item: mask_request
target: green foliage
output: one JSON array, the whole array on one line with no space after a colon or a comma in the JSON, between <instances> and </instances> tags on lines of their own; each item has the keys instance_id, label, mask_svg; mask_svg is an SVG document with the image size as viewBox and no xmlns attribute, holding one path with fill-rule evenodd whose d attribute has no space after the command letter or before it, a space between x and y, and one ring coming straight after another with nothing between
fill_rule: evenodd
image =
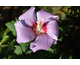
<instances>
[{"instance_id":1,"label":"green foliage","mask_svg":"<svg viewBox=\"0 0 80 65\"><path fill-rule=\"evenodd\" d=\"M65 20L66 18L66 14L61 14L61 20Z\"/></svg>"},{"instance_id":2,"label":"green foliage","mask_svg":"<svg viewBox=\"0 0 80 65\"><path fill-rule=\"evenodd\" d=\"M63 31L63 28L59 26L59 30Z\"/></svg>"},{"instance_id":3,"label":"green foliage","mask_svg":"<svg viewBox=\"0 0 80 65\"><path fill-rule=\"evenodd\" d=\"M0 54L1 52L2 46L0 44Z\"/></svg>"},{"instance_id":4,"label":"green foliage","mask_svg":"<svg viewBox=\"0 0 80 65\"><path fill-rule=\"evenodd\" d=\"M38 6L39 8L49 12L52 12L52 9L48 6Z\"/></svg>"},{"instance_id":5,"label":"green foliage","mask_svg":"<svg viewBox=\"0 0 80 65\"><path fill-rule=\"evenodd\" d=\"M53 13L53 14L57 14L60 9L62 6L56 6L54 7L53 5L53 10L54 8Z\"/></svg>"},{"instance_id":6,"label":"green foliage","mask_svg":"<svg viewBox=\"0 0 80 65\"><path fill-rule=\"evenodd\" d=\"M28 46L28 43L20 43L20 47L21 46L23 52L25 52Z\"/></svg>"},{"instance_id":7,"label":"green foliage","mask_svg":"<svg viewBox=\"0 0 80 65\"><path fill-rule=\"evenodd\" d=\"M14 53L18 54L16 55L22 54L22 51L20 46L15 46L16 48L14 51Z\"/></svg>"},{"instance_id":8,"label":"green foliage","mask_svg":"<svg viewBox=\"0 0 80 65\"><path fill-rule=\"evenodd\" d=\"M7 35L6 36L5 35L1 41L3 45L8 39L9 41L9 36Z\"/></svg>"},{"instance_id":9,"label":"green foliage","mask_svg":"<svg viewBox=\"0 0 80 65\"><path fill-rule=\"evenodd\" d=\"M15 44L16 50L15 48L14 53L18 54L16 55L22 54L22 52L27 53L25 54L31 53L31 49L30 51L29 48L28 49L30 42L31 44L31 41L26 43L20 43L17 47ZM19 51L18 52L18 50L19 50Z\"/></svg>"},{"instance_id":10,"label":"green foliage","mask_svg":"<svg viewBox=\"0 0 80 65\"><path fill-rule=\"evenodd\" d=\"M67 53L61 53L59 59L72 59L72 55Z\"/></svg>"},{"instance_id":11,"label":"green foliage","mask_svg":"<svg viewBox=\"0 0 80 65\"><path fill-rule=\"evenodd\" d=\"M31 50L27 50L26 54L31 54L33 52Z\"/></svg>"},{"instance_id":12,"label":"green foliage","mask_svg":"<svg viewBox=\"0 0 80 65\"><path fill-rule=\"evenodd\" d=\"M0 29L0 38L1 40L4 34L4 30L2 29Z\"/></svg>"},{"instance_id":13,"label":"green foliage","mask_svg":"<svg viewBox=\"0 0 80 65\"><path fill-rule=\"evenodd\" d=\"M63 38L63 34L64 32L63 28L59 26L59 37L58 41L60 41L61 42Z\"/></svg>"},{"instance_id":14,"label":"green foliage","mask_svg":"<svg viewBox=\"0 0 80 65\"><path fill-rule=\"evenodd\" d=\"M16 32L14 24L15 24L15 21L14 20L5 24L10 30L13 34L15 36L16 36Z\"/></svg>"},{"instance_id":15,"label":"green foliage","mask_svg":"<svg viewBox=\"0 0 80 65\"><path fill-rule=\"evenodd\" d=\"M72 56L69 56L69 59L72 59Z\"/></svg>"},{"instance_id":16,"label":"green foliage","mask_svg":"<svg viewBox=\"0 0 80 65\"><path fill-rule=\"evenodd\" d=\"M54 50L51 48L48 49L50 50L46 50L52 53L54 53Z\"/></svg>"},{"instance_id":17,"label":"green foliage","mask_svg":"<svg viewBox=\"0 0 80 65\"><path fill-rule=\"evenodd\" d=\"M14 44L16 43L16 39L14 39L10 42L9 47L10 49L14 49Z\"/></svg>"}]
</instances>

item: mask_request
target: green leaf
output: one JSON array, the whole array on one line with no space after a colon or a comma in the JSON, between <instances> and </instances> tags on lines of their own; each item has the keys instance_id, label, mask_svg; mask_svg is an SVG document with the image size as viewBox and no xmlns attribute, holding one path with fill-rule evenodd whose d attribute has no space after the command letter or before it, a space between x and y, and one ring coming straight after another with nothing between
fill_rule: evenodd
<instances>
[{"instance_id":1,"label":"green leaf","mask_svg":"<svg viewBox=\"0 0 80 65\"><path fill-rule=\"evenodd\" d=\"M77 13L79 13L79 9L77 9Z\"/></svg>"},{"instance_id":2,"label":"green leaf","mask_svg":"<svg viewBox=\"0 0 80 65\"><path fill-rule=\"evenodd\" d=\"M61 20L67 19L66 18L66 14L61 14Z\"/></svg>"},{"instance_id":3,"label":"green leaf","mask_svg":"<svg viewBox=\"0 0 80 65\"><path fill-rule=\"evenodd\" d=\"M23 51L24 53L25 51L27 47L26 48L26 43L20 43L21 47Z\"/></svg>"},{"instance_id":4,"label":"green leaf","mask_svg":"<svg viewBox=\"0 0 80 65\"><path fill-rule=\"evenodd\" d=\"M19 21L19 19L15 17L15 20L18 21Z\"/></svg>"},{"instance_id":5,"label":"green leaf","mask_svg":"<svg viewBox=\"0 0 80 65\"><path fill-rule=\"evenodd\" d=\"M16 39L13 39L9 45L10 50L11 48L14 49L14 45L16 41Z\"/></svg>"},{"instance_id":6,"label":"green leaf","mask_svg":"<svg viewBox=\"0 0 80 65\"><path fill-rule=\"evenodd\" d=\"M48 48L50 49L46 51L48 51L54 53L54 50L52 48Z\"/></svg>"},{"instance_id":7,"label":"green leaf","mask_svg":"<svg viewBox=\"0 0 80 65\"><path fill-rule=\"evenodd\" d=\"M72 59L72 54L65 53L61 53L59 59Z\"/></svg>"},{"instance_id":8,"label":"green leaf","mask_svg":"<svg viewBox=\"0 0 80 65\"><path fill-rule=\"evenodd\" d=\"M61 53L59 59L63 58L62 57L62 54Z\"/></svg>"},{"instance_id":9,"label":"green leaf","mask_svg":"<svg viewBox=\"0 0 80 65\"><path fill-rule=\"evenodd\" d=\"M14 50L14 54L15 53L18 55L23 53L21 52L25 52L27 54L31 52L30 50L29 52L29 44L33 41L30 41L26 43L20 43L19 46L14 46L17 48Z\"/></svg>"},{"instance_id":10,"label":"green leaf","mask_svg":"<svg viewBox=\"0 0 80 65\"><path fill-rule=\"evenodd\" d=\"M15 23L14 19L13 21L6 23L5 25L10 29L14 36L16 36L16 32L14 24L15 24Z\"/></svg>"},{"instance_id":11,"label":"green leaf","mask_svg":"<svg viewBox=\"0 0 80 65\"><path fill-rule=\"evenodd\" d=\"M4 31L0 29L0 38L2 38L4 34Z\"/></svg>"},{"instance_id":12,"label":"green leaf","mask_svg":"<svg viewBox=\"0 0 80 65\"><path fill-rule=\"evenodd\" d=\"M72 59L72 56L70 56L69 59Z\"/></svg>"},{"instance_id":13,"label":"green leaf","mask_svg":"<svg viewBox=\"0 0 80 65\"><path fill-rule=\"evenodd\" d=\"M2 47L0 44L0 52L1 54Z\"/></svg>"},{"instance_id":14,"label":"green leaf","mask_svg":"<svg viewBox=\"0 0 80 65\"><path fill-rule=\"evenodd\" d=\"M6 36L10 31L10 29L8 28L6 28L5 33Z\"/></svg>"},{"instance_id":15,"label":"green leaf","mask_svg":"<svg viewBox=\"0 0 80 65\"><path fill-rule=\"evenodd\" d=\"M63 28L59 26L59 28L62 32L63 30Z\"/></svg>"},{"instance_id":16,"label":"green leaf","mask_svg":"<svg viewBox=\"0 0 80 65\"><path fill-rule=\"evenodd\" d=\"M63 37L62 37L58 39L58 41L62 41Z\"/></svg>"},{"instance_id":17,"label":"green leaf","mask_svg":"<svg viewBox=\"0 0 80 65\"><path fill-rule=\"evenodd\" d=\"M72 13L74 16L75 13L73 9Z\"/></svg>"},{"instance_id":18,"label":"green leaf","mask_svg":"<svg viewBox=\"0 0 80 65\"><path fill-rule=\"evenodd\" d=\"M23 52L25 52L28 48L29 45L31 41L30 42L24 43L20 43L20 47L21 46Z\"/></svg>"},{"instance_id":19,"label":"green leaf","mask_svg":"<svg viewBox=\"0 0 80 65\"><path fill-rule=\"evenodd\" d=\"M20 46L15 46L16 48L14 51L14 53L18 54L16 55L22 54L22 51Z\"/></svg>"},{"instance_id":20,"label":"green leaf","mask_svg":"<svg viewBox=\"0 0 80 65\"><path fill-rule=\"evenodd\" d=\"M29 50L25 53L27 54L31 54L32 52L32 50Z\"/></svg>"},{"instance_id":21,"label":"green leaf","mask_svg":"<svg viewBox=\"0 0 80 65\"><path fill-rule=\"evenodd\" d=\"M5 35L1 41L3 43L5 43L9 38L9 36L7 34L6 37Z\"/></svg>"},{"instance_id":22,"label":"green leaf","mask_svg":"<svg viewBox=\"0 0 80 65\"><path fill-rule=\"evenodd\" d=\"M51 7L53 8L53 14L57 14L59 10L59 8L60 10L62 6L55 6Z\"/></svg>"},{"instance_id":23,"label":"green leaf","mask_svg":"<svg viewBox=\"0 0 80 65\"><path fill-rule=\"evenodd\" d=\"M59 37L58 41L62 41L63 37L62 37L64 32L63 28L59 26L59 35L58 39Z\"/></svg>"}]
</instances>

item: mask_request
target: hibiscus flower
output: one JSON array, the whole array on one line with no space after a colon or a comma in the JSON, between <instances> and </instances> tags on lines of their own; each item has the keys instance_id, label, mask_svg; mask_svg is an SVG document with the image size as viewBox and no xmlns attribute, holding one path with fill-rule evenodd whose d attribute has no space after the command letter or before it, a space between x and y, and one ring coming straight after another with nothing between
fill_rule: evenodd
<instances>
[{"instance_id":1,"label":"hibiscus flower","mask_svg":"<svg viewBox=\"0 0 80 65\"><path fill-rule=\"evenodd\" d=\"M20 15L19 19L20 20L15 23L15 27L17 32L17 42L20 43L25 43L35 39L35 41L31 42L30 47L30 49L34 52L38 51L39 50L48 50L51 46L53 42L56 44L58 39L58 32L59 34L58 23L55 21L60 18L56 15L54 15L46 11L42 10L38 11L35 15L35 7L31 7L31 8L24 13L25 14Z\"/></svg>"}]
</instances>

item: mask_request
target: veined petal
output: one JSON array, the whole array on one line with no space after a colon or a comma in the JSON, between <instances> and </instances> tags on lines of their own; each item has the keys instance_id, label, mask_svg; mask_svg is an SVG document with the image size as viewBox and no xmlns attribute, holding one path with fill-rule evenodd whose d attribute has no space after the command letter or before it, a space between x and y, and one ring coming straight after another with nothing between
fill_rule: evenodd
<instances>
[{"instance_id":1,"label":"veined petal","mask_svg":"<svg viewBox=\"0 0 80 65\"><path fill-rule=\"evenodd\" d=\"M54 20L52 19L56 20L60 18L56 15L54 15L46 11L42 10L41 10L37 12L37 21L40 21L44 23L45 21L45 23L50 20Z\"/></svg>"},{"instance_id":2,"label":"veined petal","mask_svg":"<svg viewBox=\"0 0 80 65\"><path fill-rule=\"evenodd\" d=\"M34 39L35 37L35 35L30 27L27 27L24 25L19 21L18 21L14 24L17 32L17 42L20 43L25 43L30 41Z\"/></svg>"},{"instance_id":3,"label":"veined petal","mask_svg":"<svg viewBox=\"0 0 80 65\"><path fill-rule=\"evenodd\" d=\"M43 35L39 35L36 39L35 41L30 44L30 49L34 52L38 51L39 50L48 50L51 46L53 42L53 39L46 34L41 34Z\"/></svg>"},{"instance_id":4,"label":"veined petal","mask_svg":"<svg viewBox=\"0 0 80 65\"><path fill-rule=\"evenodd\" d=\"M52 20L48 22L50 23L47 24L47 32L46 32L49 36L55 40L55 44L58 39L59 30L58 27L58 23L54 20Z\"/></svg>"},{"instance_id":5,"label":"veined petal","mask_svg":"<svg viewBox=\"0 0 80 65\"><path fill-rule=\"evenodd\" d=\"M35 7L32 7L23 14L19 17L19 20L24 20L26 24L30 25L31 27L35 21L36 23L36 16L35 11Z\"/></svg>"}]
</instances>

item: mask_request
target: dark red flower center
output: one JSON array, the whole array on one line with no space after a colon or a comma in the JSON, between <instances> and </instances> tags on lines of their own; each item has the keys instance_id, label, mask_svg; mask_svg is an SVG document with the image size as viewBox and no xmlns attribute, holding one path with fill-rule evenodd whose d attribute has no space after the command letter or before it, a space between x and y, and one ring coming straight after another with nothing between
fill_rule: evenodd
<instances>
[{"instance_id":1,"label":"dark red flower center","mask_svg":"<svg viewBox=\"0 0 80 65\"><path fill-rule=\"evenodd\" d=\"M40 21L38 21L34 23L32 27L32 30L35 35L39 35L44 34L47 32L47 26L45 25L44 27L45 22L43 23Z\"/></svg>"}]
</instances>

